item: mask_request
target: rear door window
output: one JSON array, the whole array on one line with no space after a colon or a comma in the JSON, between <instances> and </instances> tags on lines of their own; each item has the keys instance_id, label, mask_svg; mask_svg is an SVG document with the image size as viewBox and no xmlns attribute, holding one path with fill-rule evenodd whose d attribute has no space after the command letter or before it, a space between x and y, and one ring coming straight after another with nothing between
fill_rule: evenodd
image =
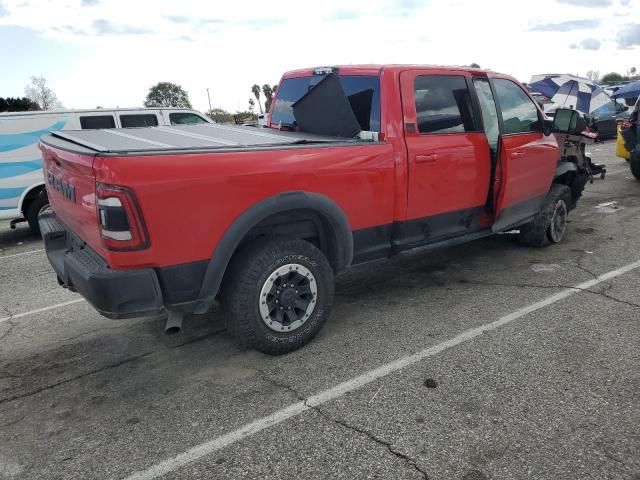
<instances>
[{"instance_id":1,"label":"rear door window","mask_svg":"<svg viewBox=\"0 0 640 480\"><path fill-rule=\"evenodd\" d=\"M97 116L80 116L80 123L82 129L104 129L115 128L115 118L111 115L101 115Z\"/></svg>"},{"instance_id":2,"label":"rear door window","mask_svg":"<svg viewBox=\"0 0 640 480\"><path fill-rule=\"evenodd\" d=\"M196 124L207 123L202 117L193 113L185 112L180 112L178 113L170 113L169 117L171 125Z\"/></svg>"},{"instance_id":3,"label":"rear door window","mask_svg":"<svg viewBox=\"0 0 640 480\"><path fill-rule=\"evenodd\" d=\"M494 79L494 85L498 104L500 108L502 117L504 132L506 134L514 134L535 131L539 131L539 123L538 110L535 104L524 91L524 90L512 81L504 79Z\"/></svg>"},{"instance_id":4,"label":"rear door window","mask_svg":"<svg viewBox=\"0 0 640 480\"><path fill-rule=\"evenodd\" d=\"M379 77L373 76L340 75L341 85L348 99L362 130L369 131L380 131L380 96ZM292 78L283 80L279 86L272 113L271 123L275 125L280 124L287 126L296 126L292 105L319 82L324 77L320 75L314 76Z\"/></svg>"},{"instance_id":5,"label":"rear door window","mask_svg":"<svg viewBox=\"0 0 640 480\"><path fill-rule=\"evenodd\" d=\"M470 93L464 76L444 75L430 75L428 76L417 76L414 85L415 103L418 127L419 132L427 134L460 133L477 131L472 105Z\"/></svg>"},{"instance_id":6,"label":"rear door window","mask_svg":"<svg viewBox=\"0 0 640 480\"><path fill-rule=\"evenodd\" d=\"M124 114L120 116L120 121L123 128L136 127L145 127L158 126L158 122L156 114Z\"/></svg>"}]
</instances>

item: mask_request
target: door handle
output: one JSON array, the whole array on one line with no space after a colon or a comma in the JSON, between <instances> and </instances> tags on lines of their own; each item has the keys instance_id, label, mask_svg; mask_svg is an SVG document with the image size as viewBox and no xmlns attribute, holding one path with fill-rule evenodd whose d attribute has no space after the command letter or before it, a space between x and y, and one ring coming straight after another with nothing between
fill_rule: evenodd
<instances>
[{"instance_id":1,"label":"door handle","mask_svg":"<svg viewBox=\"0 0 640 480\"><path fill-rule=\"evenodd\" d=\"M516 152L512 152L511 155L512 158L519 158L524 156L524 152L522 151L514 151Z\"/></svg>"},{"instance_id":2,"label":"door handle","mask_svg":"<svg viewBox=\"0 0 640 480\"><path fill-rule=\"evenodd\" d=\"M437 160L438 156L437 154L429 154L427 155L416 155L414 158L416 163L429 163L434 162Z\"/></svg>"}]
</instances>

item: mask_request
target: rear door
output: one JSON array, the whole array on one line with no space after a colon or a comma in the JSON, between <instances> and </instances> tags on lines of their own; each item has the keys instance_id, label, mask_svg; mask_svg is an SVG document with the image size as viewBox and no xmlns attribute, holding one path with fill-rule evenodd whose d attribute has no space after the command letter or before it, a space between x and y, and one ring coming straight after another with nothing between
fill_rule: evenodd
<instances>
[{"instance_id":1,"label":"rear door","mask_svg":"<svg viewBox=\"0 0 640 480\"><path fill-rule=\"evenodd\" d=\"M549 190L554 177L559 156L558 144L554 135L544 135L542 128L542 114L535 103L520 85L510 79L497 77L490 80L497 110L500 130L498 149L498 162L493 185L494 195L495 221L493 227L493 231L502 231L526 222L538 212Z\"/></svg>"},{"instance_id":2,"label":"rear door","mask_svg":"<svg viewBox=\"0 0 640 480\"><path fill-rule=\"evenodd\" d=\"M409 175L407 221L403 232L404 238L398 241L410 244L428 243L464 234L479 229L489 186L490 166L489 148L486 137L482 131L479 114L470 94L470 79L462 72L423 70L402 71L400 77Z\"/></svg>"}]
</instances>

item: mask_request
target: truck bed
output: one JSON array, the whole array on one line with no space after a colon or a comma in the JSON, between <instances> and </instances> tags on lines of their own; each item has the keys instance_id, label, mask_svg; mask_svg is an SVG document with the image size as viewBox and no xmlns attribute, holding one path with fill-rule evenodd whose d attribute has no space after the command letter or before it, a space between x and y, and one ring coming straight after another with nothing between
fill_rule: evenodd
<instances>
[{"instance_id":1,"label":"truck bed","mask_svg":"<svg viewBox=\"0 0 640 480\"><path fill-rule=\"evenodd\" d=\"M264 129L246 126L234 126L215 124L199 124L197 125L182 125L136 128L125 128L90 130L74 130L56 131L41 138L43 142L54 147L86 154L101 155L133 155L191 151L228 150L281 147L312 144L360 144L364 140L319 135L296 132L285 132L272 129Z\"/></svg>"}]
</instances>

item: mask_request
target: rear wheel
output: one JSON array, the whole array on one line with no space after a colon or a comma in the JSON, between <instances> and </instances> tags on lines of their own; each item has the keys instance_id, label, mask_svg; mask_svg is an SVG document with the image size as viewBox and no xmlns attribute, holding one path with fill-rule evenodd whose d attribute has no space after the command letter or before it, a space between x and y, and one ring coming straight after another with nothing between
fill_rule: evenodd
<instances>
[{"instance_id":1,"label":"rear wheel","mask_svg":"<svg viewBox=\"0 0 640 480\"><path fill-rule=\"evenodd\" d=\"M631 172L636 179L640 180L640 154L636 155L632 155L629 161Z\"/></svg>"},{"instance_id":2,"label":"rear wheel","mask_svg":"<svg viewBox=\"0 0 640 480\"><path fill-rule=\"evenodd\" d=\"M569 207L571 203L571 190L566 185L554 184L547 196L541 210L536 216L533 221L521 227L519 237L521 242L526 245L536 247L544 247L554 243L559 243L563 238L566 230Z\"/></svg>"},{"instance_id":3,"label":"rear wheel","mask_svg":"<svg viewBox=\"0 0 640 480\"><path fill-rule=\"evenodd\" d=\"M283 354L297 349L309 342L323 326L330 314L334 293L333 272L328 261L321 251L310 243L300 239L289 239L282 237L269 237L256 240L234 255L221 292L221 303L225 313L229 331L242 343L265 353L275 355Z\"/></svg>"},{"instance_id":4,"label":"rear wheel","mask_svg":"<svg viewBox=\"0 0 640 480\"><path fill-rule=\"evenodd\" d=\"M46 190L42 190L34 200L30 203L26 209L25 214L25 218L26 218L30 228L35 235L40 235L40 229L38 221L38 217L41 212L45 210L49 207L49 202Z\"/></svg>"}]
</instances>

